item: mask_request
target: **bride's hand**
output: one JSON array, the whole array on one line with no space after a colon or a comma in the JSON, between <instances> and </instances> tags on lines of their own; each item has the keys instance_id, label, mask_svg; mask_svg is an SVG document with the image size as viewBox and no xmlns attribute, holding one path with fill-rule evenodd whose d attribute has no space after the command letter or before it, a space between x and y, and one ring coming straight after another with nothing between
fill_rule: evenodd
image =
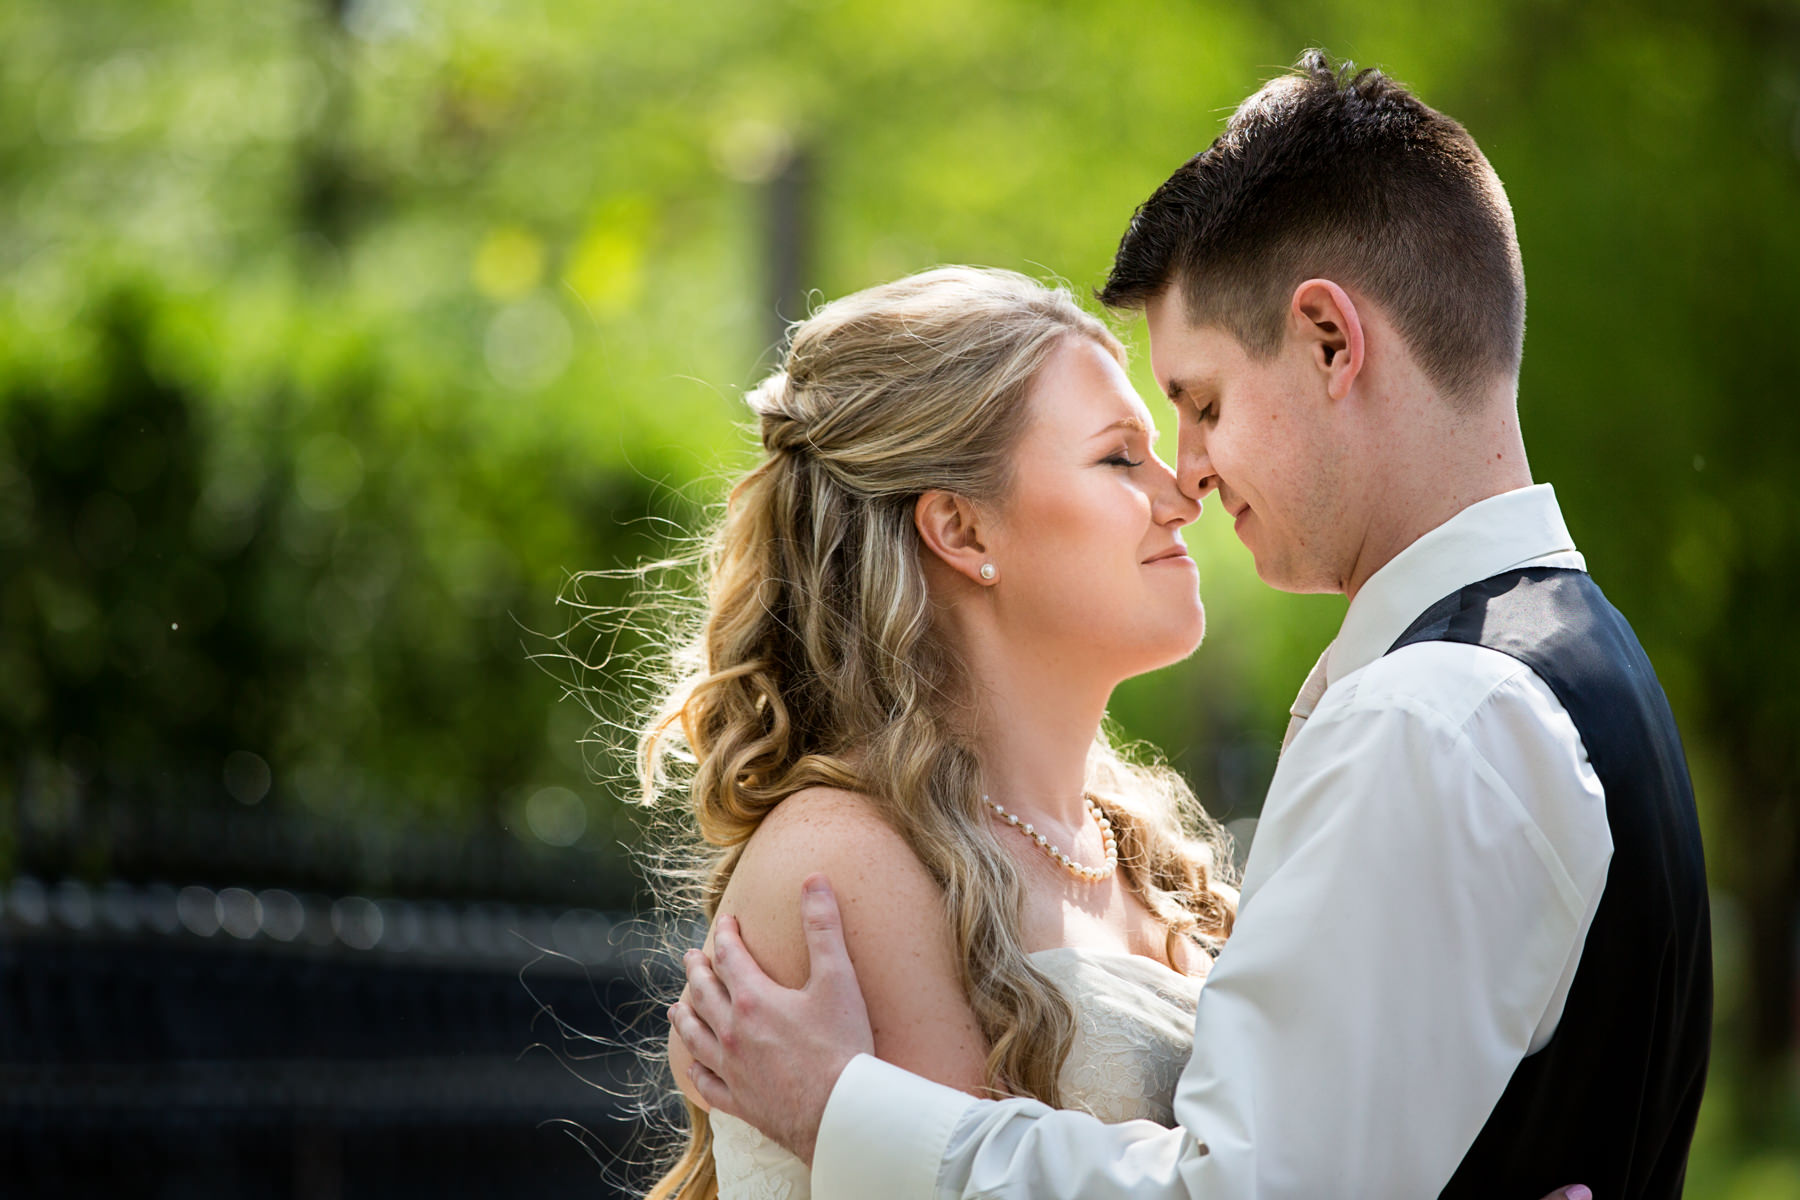
<instances>
[{"instance_id":1,"label":"bride's hand","mask_svg":"<svg viewBox=\"0 0 1800 1200\"><path fill-rule=\"evenodd\" d=\"M1543 1198L1543 1200L1593 1200L1593 1195L1590 1189L1584 1185L1574 1184L1560 1189Z\"/></svg>"},{"instance_id":2,"label":"bride's hand","mask_svg":"<svg viewBox=\"0 0 1800 1200\"><path fill-rule=\"evenodd\" d=\"M712 959L696 949L685 956L688 984L687 999L670 1008L670 1023L694 1060L688 1074L708 1106L747 1121L809 1163L824 1109L839 1075L856 1054L873 1052L873 1039L864 1001L846 950L837 902L822 874L807 878L801 904L810 968L804 989L784 989L765 974L743 945L734 918L722 917L716 926Z\"/></svg>"}]
</instances>

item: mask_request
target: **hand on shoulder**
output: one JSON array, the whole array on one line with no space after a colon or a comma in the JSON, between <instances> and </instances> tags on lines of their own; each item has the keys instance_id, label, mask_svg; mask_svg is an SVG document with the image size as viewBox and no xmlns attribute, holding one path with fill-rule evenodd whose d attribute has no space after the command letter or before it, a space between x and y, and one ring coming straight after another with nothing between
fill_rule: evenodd
<instances>
[{"instance_id":1,"label":"hand on shoulder","mask_svg":"<svg viewBox=\"0 0 1800 1200\"><path fill-rule=\"evenodd\" d=\"M902 836L883 819L870 797L821 786L794 793L772 811L746 845L720 903L719 915L737 918L747 947L773 981L793 989L806 984L809 954L800 910L801 884L810 875L823 872L830 880L841 910L845 945L866 1001L877 1056L938 1082L976 1093L983 1087L986 1043L964 997L939 889ZM676 1079L690 1095L679 1039L672 1039L671 1053Z\"/></svg>"}]
</instances>

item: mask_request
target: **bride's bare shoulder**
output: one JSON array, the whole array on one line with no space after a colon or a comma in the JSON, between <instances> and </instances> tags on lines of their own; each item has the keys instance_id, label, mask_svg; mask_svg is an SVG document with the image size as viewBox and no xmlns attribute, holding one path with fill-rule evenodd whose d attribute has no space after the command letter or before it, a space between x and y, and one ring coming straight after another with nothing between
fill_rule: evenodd
<instances>
[{"instance_id":1,"label":"bride's bare shoulder","mask_svg":"<svg viewBox=\"0 0 1800 1200\"><path fill-rule=\"evenodd\" d=\"M747 844L738 870L779 871L798 857L816 863L846 862L865 865L883 874L924 873L907 842L873 798L858 792L820 786L806 788L785 798L768 814Z\"/></svg>"},{"instance_id":2,"label":"bride's bare shoulder","mask_svg":"<svg viewBox=\"0 0 1800 1200\"><path fill-rule=\"evenodd\" d=\"M810 787L783 800L750 838L721 899L718 914L736 917L748 948L767 974L786 987L803 987L810 968L800 909L801 884L812 873L826 874L838 899L846 945L867 1004L877 1055L933 1080L974 1092L984 1083L985 1041L965 998L940 890L908 844L870 797L836 789Z\"/></svg>"},{"instance_id":3,"label":"bride's bare shoulder","mask_svg":"<svg viewBox=\"0 0 1800 1200\"><path fill-rule=\"evenodd\" d=\"M908 942L922 936L941 937L941 894L905 839L870 797L851 791L814 786L785 798L765 819L747 843L721 902L720 911L737 917L748 941L763 941L771 951L770 974L790 987L805 979L805 947L798 909L801 883L810 875L821 872L829 878L842 910L847 944L854 958L876 946Z\"/></svg>"}]
</instances>

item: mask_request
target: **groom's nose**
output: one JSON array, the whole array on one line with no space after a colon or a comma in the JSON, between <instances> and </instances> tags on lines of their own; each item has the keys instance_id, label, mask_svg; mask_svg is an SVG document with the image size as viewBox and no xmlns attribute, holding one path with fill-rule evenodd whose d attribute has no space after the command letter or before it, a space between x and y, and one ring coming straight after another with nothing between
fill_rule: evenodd
<instances>
[{"instance_id":1,"label":"groom's nose","mask_svg":"<svg viewBox=\"0 0 1800 1200\"><path fill-rule=\"evenodd\" d=\"M1218 481L1206 449L1204 430L1190 427L1180 429L1178 438L1176 472L1177 485L1184 494L1197 501L1203 500L1207 494L1218 487Z\"/></svg>"}]
</instances>

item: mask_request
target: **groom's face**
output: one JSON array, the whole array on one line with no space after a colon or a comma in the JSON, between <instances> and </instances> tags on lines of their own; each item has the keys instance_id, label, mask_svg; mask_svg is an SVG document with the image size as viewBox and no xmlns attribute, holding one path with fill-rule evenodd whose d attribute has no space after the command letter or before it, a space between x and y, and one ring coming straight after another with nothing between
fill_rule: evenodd
<instances>
[{"instance_id":1,"label":"groom's face","mask_svg":"<svg viewBox=\"0 0 1800 1200\"><path fill-rule=\"evenodd\" d=\"M1178 429L1177 478L1181 491L1198 500L1213 491L1234 522L1235 533L1252 553L1259 576L1272 586L1297 593L1341 590L1339 551L1348 514L1343 512L1342 463L1328 405L1322 404L1319 377L1299 339L1289 339L1272 358L1255 359L1229 331L1191 323L1178 290L1170 289L1147 305L1152 367L1157 382L1176 407Z\"/></svg>"}]
</instances>

